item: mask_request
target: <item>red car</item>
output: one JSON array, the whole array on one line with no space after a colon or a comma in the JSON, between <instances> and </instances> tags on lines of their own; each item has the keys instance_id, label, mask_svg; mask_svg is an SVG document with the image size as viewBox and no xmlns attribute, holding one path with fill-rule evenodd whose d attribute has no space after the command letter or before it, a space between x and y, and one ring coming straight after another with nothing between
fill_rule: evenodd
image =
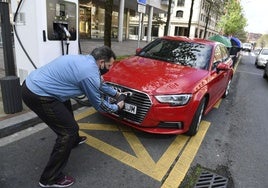
<instances>
[{"instance_id":1,"label":"red car","mask_svg":"<svg viewBox=\"0 0 268 188\"><path fill-rule=\"evenodd\" d=\"M141 49L137 49L136 55L114 63L109 72L103 75L105 81L116 89L121 92L130 92L125 101L125 106L123 110L117 113L109 114L108 112L106 115L124 124L149 133L168 134L178 134L185 133L191 136L197 133L201 120L203 115L209 112L221 97L227 96L233 75L232 62L228 50L223 44L212 41L200 39L192 39L184 37L162 37L153 41Z\"/></svg>"}]
</instances>

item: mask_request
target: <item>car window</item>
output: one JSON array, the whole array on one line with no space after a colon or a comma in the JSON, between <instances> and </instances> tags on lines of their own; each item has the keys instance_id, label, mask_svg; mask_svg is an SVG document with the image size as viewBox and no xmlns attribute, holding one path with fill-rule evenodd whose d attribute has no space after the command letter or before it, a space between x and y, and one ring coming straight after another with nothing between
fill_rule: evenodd
<instances>
[{"instance_id":1,"label":"car window","mask_svg":"<svg viewBox=\"0 0 268 188\"><path fill-rule=\"evenodd\" d=\"M261 53L263 55L268 55L268 49L263 49Z\"/></svg>"},{"instance_id":2,"label":"car window","mask_svg":"<svg viewBox=\"0 0 268 188\"><path fill-rule=\"evenodd\" d=\"M157 39L142 49L138 55L141 56L149 58L162 60L167 62L170 63L174 63L197 68L203 69L207 69L211 58L212 46L198 43L194 43L177 40Z\"/></svg>"},{"instance_id":3,"label":"car window","mask_svg":"<svg viewBox=\"0 0 268 188\"><path fill-rule=\"evenodd\" d=\"M244 43L243 46L245 48L251 48L252 46L252 44L250 43Z\"/></svg>"},{"instance_id":4,"label":"car window","mask_svg":"<svg viewBox=\"0 0 268 188\"><path fill-rule=\"evenodd\" d=\"M220 47L221 46L216 46L213 60L212 70L216 68L219 62L222 62L222 53Z\"/></svg>"},{"instance_id":5,"label":"car window","mask_svg":"<svg viewBox=\"0 0 268 188\"><path fill-rule=\"evenodd\" d=\"M220 45L220 47L222 55L222 60L225 61L229 58L229 53L226 47L222 45Z\"/></svg>"},{"instance_id":6,"label":"car window","mask_svg":"<svg viewBox=\"0 0 268 188\"><path fill-rule=\"evenodd\" d=\"M218 61L222 61L222 56L221 51L219 46L218 45L215 49L214 60L214 62Z\"/></svg>"}]
</instances>

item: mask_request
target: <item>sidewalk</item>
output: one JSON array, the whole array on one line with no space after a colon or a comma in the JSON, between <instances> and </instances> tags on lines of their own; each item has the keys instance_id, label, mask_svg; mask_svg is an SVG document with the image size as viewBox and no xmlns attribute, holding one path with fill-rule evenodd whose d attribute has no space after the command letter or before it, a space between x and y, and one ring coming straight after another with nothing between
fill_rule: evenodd
<instances>
[{"instance_id":1,"label":"sidewalk","mask_svg":"<svg viewBox=\"0 0 268 188\"><path fill-rule=\"evenodd\" d=\"M41 120L31 111L25 106L23 106L23 108L22 112L17 113L13 114L5 114L3 107L2 96L1 92L0 93L0 138L10 135L19 131L35 125L41 122ZM117 57L129 55L134 55L135 51L138 46L138 41L128 40L126 41L120 42L112 41L111 49L112 47L112 49L115 53ZM81 42L80 42L82 54L86 54L91 52L95 47L98 47L104 45L104 44L103 40L81 40ZM0 78L6 77L5 76L4 64L2 48L0 48ZM74 110L82 106L78 104L74 101L72 101ZM144 47L147 43L143 41L140 42L140 47ZM1 90L1 86L0 89Z\"/></svg>"}]
</instances>

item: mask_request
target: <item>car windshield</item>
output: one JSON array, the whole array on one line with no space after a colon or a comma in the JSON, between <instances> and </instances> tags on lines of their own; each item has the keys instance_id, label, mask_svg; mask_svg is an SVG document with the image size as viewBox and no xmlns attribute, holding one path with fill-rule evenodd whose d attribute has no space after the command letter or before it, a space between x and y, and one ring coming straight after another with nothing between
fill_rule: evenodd
<instances>
[{"instance_id":1,"label":"car windshield","mask_svg":"<svg viewBox=\"0 0 268 188\"><path fill-rule=\"evenodd\" d=\"M247 43L244 43L243 46L245 47L249 47L250 49L251 45L252 44Z\"/></svg>"},{"instance_id":2,"label":"car windshield","mask_svg":"<svg viewBox=\"0 0 268 188\"><path fill-rule=\"evenodd\" d=\"M268 49L263 49L261 53L263 55L268 55Z\"/></svg>"},{"instance_id":3,"label":"car windshield","mask_svg":"<svg viewBox=\"0 0 268 188\"><path fill-rule=\"evenodd\" d=\"M201 69L207 69L210 61L212 50L212 46L198 43L192 43L183 41L175 40L160 39L156 39L156 40L152 42L148 45L143 48L137 55L148 58L161 60L165 61L169 63L180 64L185 66L189 66Z\"/></svg>"}]
</instances>

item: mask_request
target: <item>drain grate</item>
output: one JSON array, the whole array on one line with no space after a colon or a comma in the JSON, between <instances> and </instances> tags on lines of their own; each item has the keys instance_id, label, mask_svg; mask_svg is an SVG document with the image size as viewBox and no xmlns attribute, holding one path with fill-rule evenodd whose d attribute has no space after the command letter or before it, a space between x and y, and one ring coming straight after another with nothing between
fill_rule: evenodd
<instances>
[{"instance_id":1,"label":"drain grate","mask_svg":"<svg viewBox=\"0 0 268 188\"><path fill-rule=\"evenodd\" d=\"M227 188L228 183L228 179L224 177L218 175L207 171L203 171L199 177L199 178L194 188Z\"/></svg>"}]
</instances>

